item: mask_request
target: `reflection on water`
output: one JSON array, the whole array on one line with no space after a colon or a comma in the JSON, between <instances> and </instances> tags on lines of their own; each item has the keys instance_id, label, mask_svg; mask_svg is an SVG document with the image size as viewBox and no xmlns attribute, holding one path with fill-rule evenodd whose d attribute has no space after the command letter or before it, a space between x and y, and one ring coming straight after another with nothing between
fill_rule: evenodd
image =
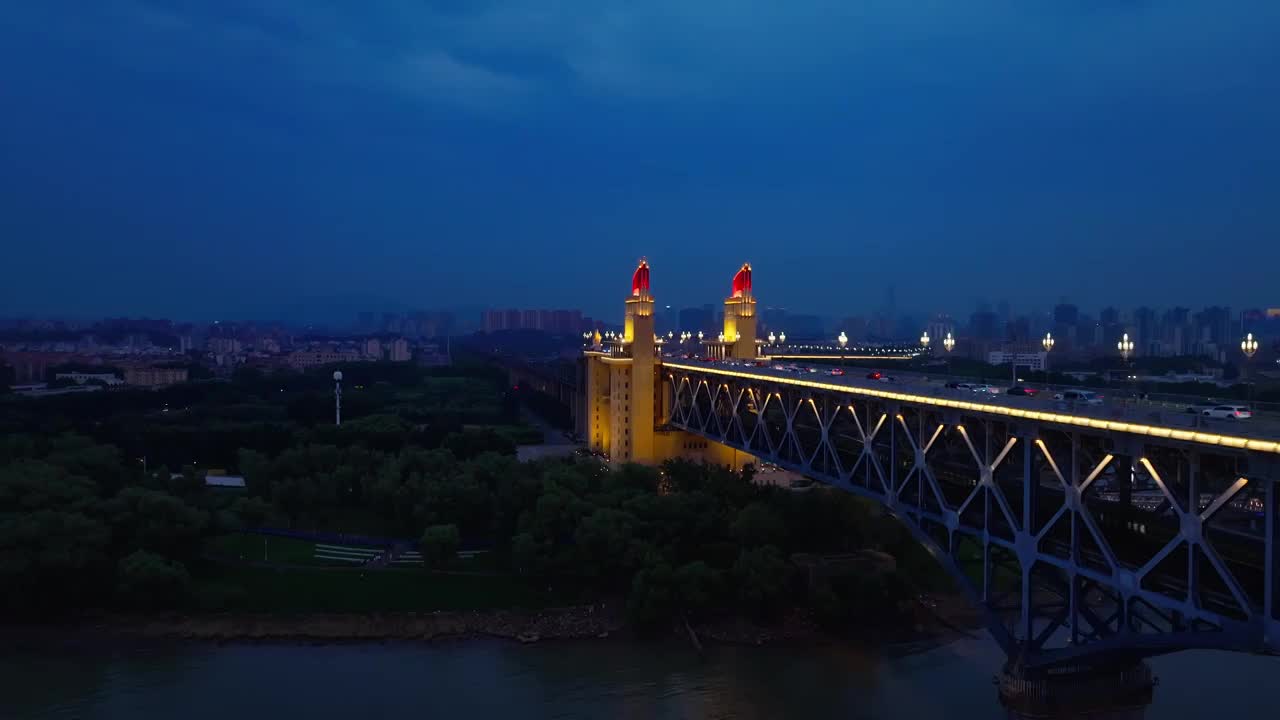
<instances>
[{"instance_id":1,"label":"reflection on water","mask_svg":"<svg viewBox=\"0 0 1280 720\"><path fill-rule=\"evenodd\" d=\"M193 644L29 652L0 651L0 718L33 718L242 720L259 717L352 720L356 718L656 718L996 718L1001 716L991 679L1002 658L989 641L965 640L926 653L903 656L841 648L711 648L705 658L678 644L631 644L620 642L544 643L530 646L494 641L425 644L403 643L313 646L283 644L214 646ZM1275 717L1269 687L1280 675L1280 659L1194 651L1152 661L1162 680L1148 718Z\"/></svg>"}]
</instances>

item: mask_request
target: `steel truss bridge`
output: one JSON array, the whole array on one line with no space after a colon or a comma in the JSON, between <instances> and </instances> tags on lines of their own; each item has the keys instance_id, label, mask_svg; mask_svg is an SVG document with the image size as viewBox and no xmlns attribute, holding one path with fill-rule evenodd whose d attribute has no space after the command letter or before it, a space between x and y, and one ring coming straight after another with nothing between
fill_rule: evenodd
<instances>
[{"instance_id":1,"label":"steel truss bridge","mask_svg":"<svg viewBox=\"0 0 1280 720\"><path fill-rule=\"evenodd\" d=\"M1279 651L1276 481L1280 478L1280 442L1243 433L1232 435L1174 426L1153 415L1148 423L1106 416L1107 407L1079 413L1019 407L1011 397L982 401L953 390L919 394L859 379L798 377L768 369L668 360L661 367L669 404L669 426L708 438L876 502L898 517L939 561L984 615L991 633L1013 664L1045 672L1118 658L1130 661L1183 649L1211 648L1264 653Z\"/></svg>"}]
</instances>

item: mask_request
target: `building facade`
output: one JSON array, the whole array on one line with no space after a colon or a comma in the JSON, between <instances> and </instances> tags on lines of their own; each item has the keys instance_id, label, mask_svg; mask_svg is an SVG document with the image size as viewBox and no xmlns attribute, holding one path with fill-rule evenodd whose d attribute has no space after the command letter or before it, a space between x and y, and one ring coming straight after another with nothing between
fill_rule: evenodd
<instances>
[{"instance_id":1,"label":"building facade","mask_svg":"<svg viewBox=\"0 0 1280 720\"><path fill-rule=\"evenodd\" d=\"M588 445L595 451L607 454L612 461L654 464L661 459L680 458L738 468L753 458L735 449L667 427L672 392L662 372L662 352L665 342L656 333L653 297L650 288L650 266L642 259L632 276L631 292L625 301L624 329L620 336L605 339L597 330L583 354L584 368L581 375L583 427ZM706 339L707 351L727 357L754 358L758 355L755 303L751 293L751 269L745 264L734 278L732 295L726 300L723 339Z\"/></svg>"}]
</instances>

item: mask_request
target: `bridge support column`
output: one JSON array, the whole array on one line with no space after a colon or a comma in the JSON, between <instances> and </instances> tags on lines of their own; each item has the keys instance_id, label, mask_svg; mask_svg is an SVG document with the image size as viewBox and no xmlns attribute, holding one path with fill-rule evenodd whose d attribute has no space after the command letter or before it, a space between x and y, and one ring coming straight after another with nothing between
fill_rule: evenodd
<instances>
[{"instance_id":1,"label":"bridge support column","mask_svg":"<svg viewBox=\"0 0 1280 720\"><path fill-rule=\"evenodd\" d=\"M1156 680L1147 664L1140 661L1077 666L1032 671L1007 666L996 679L999 700L1010 720L1036 719L1139 720L1145 716L1145 709L1151 703Z\"/></svg>"}]
</instances>

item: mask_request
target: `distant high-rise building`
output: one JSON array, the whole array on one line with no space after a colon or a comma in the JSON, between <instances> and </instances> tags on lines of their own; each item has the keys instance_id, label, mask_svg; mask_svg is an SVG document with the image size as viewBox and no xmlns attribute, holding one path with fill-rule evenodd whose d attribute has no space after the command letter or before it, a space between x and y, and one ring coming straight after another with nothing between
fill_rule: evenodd
<instances>
[{"instance_id":1,"label":"distant high-rise building","mask_svg":"<svg viewBox=\"0 0 1280 720\"><path fill-rule=\"evenodd\" d=\"M678 330L695 334L700 331L709 332L714 328L714 318L709 308L702 307L696 308L684 308L678 312Z\"/></svg>"},{"instance_id":2,"label":"distant high-rise building","mask_svg":"<svg viewBox=\"0 0 1280 720\"><path fill-rule=\"evenodd\" d=\"M388 350L388 359L393 362L408 362L411 358L411 354L408 342L403 338L396 338L389 343Z\"/></svg>"},{"instance_id":3,"label":"distant high-rise building","mask_svg":"<svg viewBox=\"0 0 1280 720\"><path fill-rule=\"evenodd\" d=\"M997 326L997 317L995 313L989 310L979 310L971 315L970 322L970 333L975 339L987 341L997 339L998 335Z\"/></svg>"},{"instance_id":4,"label":"distant high-rise building","mask_svg":"<svg viewBox=\"0 0 1280 720\"><path fill-rule=\"evenodd\" d=\"M1030 317L1020 316L1019 317L1010 319L1006 326L1006 338L1013 343L1026 343L1030 341L1032 334Z\"/></svg>"},{"instance_id":5,"label":"distant high-rise building","mask_svg":"<svg viewBox=\"0 0 1280 720\"><path fill-rule=\"evenodd\" d=\"M837 329L840 332L844 332L851 341L861 341L868 338L868 322L866 318L862 316L853 316L842 319Z\"/></svg>"},{"instance_id":6,"label":"distant high-rise building","mask_svg":"<svg viewBox=\"0 0 1280 720\"><path fill-rule=\"evenodd\" d=\"M1062 303L1054 307L1054 320L1055 324L1075 325L1079 322L1079 311L1076 305Z\"/></svg>"}]
</instances>

